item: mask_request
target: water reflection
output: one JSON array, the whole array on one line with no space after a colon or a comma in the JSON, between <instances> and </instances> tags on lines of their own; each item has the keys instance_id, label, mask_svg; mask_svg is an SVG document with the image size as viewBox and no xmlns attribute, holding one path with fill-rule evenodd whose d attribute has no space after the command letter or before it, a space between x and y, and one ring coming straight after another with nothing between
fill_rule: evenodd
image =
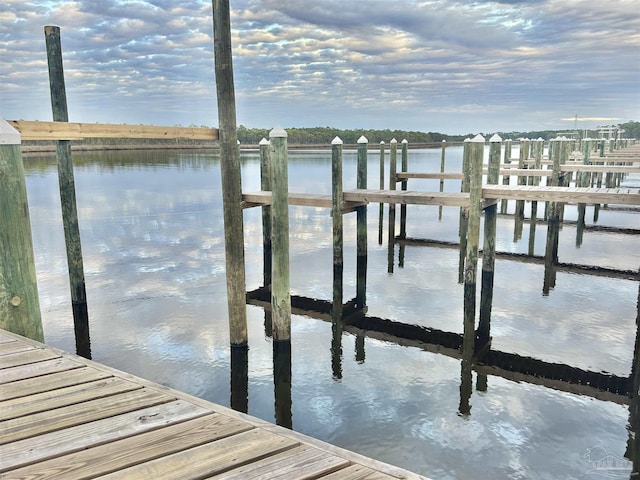
<instances>
[{"instance_id":1,"label":"water reflection","mask_svg":"<svg viewBox=\"0 0 640 480\"><path fill-rule=\"evenodd\" d=\"M249 307L250 351L229 353L224 294L224 258L221 243L218 160L214 155L150 153L148 162L136 166L135 155L118 153L111 165L102 166L95 156L78 167L77 181L92 327L92 352L96 360L297 430L435 478L582 477L592 467L584 453L600 444L619 458L638 450L633 432L637 431L637 405L629 405L629 373L637 361L631 330L637 321L637 253L632 232L612 233L587 224L580 252L576 252L570 208L559 241L560 262L555 267L557 285L542 297L546 227L541 220L535 234L535 257L530 257L528 242L513 243L513 217L498 218L496 278L491 327L491 349L481 358L462 364L462 286L457 284L458 210L445 208L440 222L436 208L407 208L407 235L402 268L387 276L387 246L369 248L366 314L357 314L354 301L343 303L341 320L334 329L332 302L318 299L332 299L331 223L326 211L292 206L292 287L294 294L293 342L287 356L274 352L268 309ZM28 175L39 283L47 341L66 350L73 349L73 325L64 274L64 250L56 204L54 174L41 164ZM253 294L264 282L260 209L245 210L248 301L263 306L271 302L268 291ZM290 189L329 192L330 162L322 154L302 154L291 159ZM356 242L345 241L344 298L355 296ZM245 190L260 189L258 154L243 156ZM602 208L599 215L603 224L636 227L637 214ZM355 173L355 156L345 155L345 188L353 188L350 171ZM345 216L345 239L355 239L355 216ZM432 239L429 247L416 247L408 236ZM429 152L417 152L416 169L431 159ZM597 275L588 274L585 258L602 271ZM459 189L459 184L447 181L444 188Z\"/></svg>"}]
</instances>

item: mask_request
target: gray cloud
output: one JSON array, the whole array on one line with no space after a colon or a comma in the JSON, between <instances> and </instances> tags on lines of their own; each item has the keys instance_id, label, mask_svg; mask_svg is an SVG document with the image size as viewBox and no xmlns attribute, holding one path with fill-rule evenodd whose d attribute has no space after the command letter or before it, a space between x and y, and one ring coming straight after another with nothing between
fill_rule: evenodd
<instances>
[{"instance_id":1,"label":"gray cloud","mask_svg":"<svg viewBox=\"0 0 640 480\"><path fill-rule=\"evenodd\" d=\"M457 132L565 127L562 117L617 117L622 121L640 118L638 82L640 75L640 17L628 1L616 0L601 4L580 0L469 2L399 0L395 2L318 0L244 0L231 2L238 122L250 126L268 127L277 124L296 126L332 125L345 128L400 128ZM211 3L205 0L184 1L65 0L35 4L22 0L5 1L0 16L0 111L4 118L50 119L43 24L60 24L71 121L216 125Z\"/></svg>"}]
</instances>

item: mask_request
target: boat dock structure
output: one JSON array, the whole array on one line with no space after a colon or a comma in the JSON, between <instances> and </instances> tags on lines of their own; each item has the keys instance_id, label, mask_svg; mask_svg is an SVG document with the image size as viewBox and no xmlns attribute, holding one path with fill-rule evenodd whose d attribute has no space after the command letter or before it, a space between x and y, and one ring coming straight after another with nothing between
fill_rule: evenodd
<instances>
[{"instance_id":1,"label":"boat dock structure","mask_svg":"<svg viewBox=\"0 0 640 480\"><path fill-rule=\"evenodd\" d=\"M282 376L289 388L290 407L292 299L289 274L289 204L326 208L332 219L333 281L329 302L312 299L321 307L320 318L332 322L334 341L339 343L343 329L437 351L461 360L461 413L468 412L472 371L531 382L627 404L635 425L640 417L640 338L637 334L631 375L620 377L553 364L492 350L490 329L493 292L497 216L508 201L516 201L514 220L516 237L526 220L534 234L537 222L546 226L545 288L552 288L559 267L558 244L565 203L578 204L578 232L585 227L585 206L607 204L636 209L640 204L640 189L622 187L624 175L640 173L640 144L628 139L606 141L584 139L520 140L519 159L511 159L511 143L496 135L487 140L480 135L464 143L462 172L445 172L445 147L440 172L410 172L407 142L392 141L380 149L381 166L389 153L389 177L373 190L367 186L368 142L363 136L357 144L357 189L342 190L342 141L337 137L331 145L331 195L289 193L287 132L277 126L260 145L261 192L243 192L233 89L228 5L222 2L214 14L219 129L73 124L68 122L58 27L45 27L54 122L0 122L0 384L0 479L150 478L155 479L403 479L426 478L291 431L276 413L276 425L136 377L90 360L89 323L70 143L75 138L200 138L219 141L223 202L224 237L231 367L246 363L248 347L247 303L261 305L269 315L267 334L273 343L274 375ZM393 274L396 247L408 243L406 204L459 208L459 283L463 285L463 334L388 324L393 320L368 318L366 297L369 204L388 206L388 269ZM77 356L45 345L42 326L21 147L21 138L55 140ZM248 208L262 208L264 282L259 292L247 292L244 253L243 211ZM357 215L356 297L346 302L343 295L344 251L343 216L352 212ZM408 190L408 185L423 178L441 179L439 191ZM635 434L629 436L635 472L640 471L640 447ZM461 184L460 192L443 192L442 181L455 179ZM640 272L635 270L615 274L640 281ZM303 311L299 298L293 298L293 310ZM382 243L383 227L380 215L378 243ZM525 202L530 202L530 217L525 219Z\"/></svg>"}]
</instances>

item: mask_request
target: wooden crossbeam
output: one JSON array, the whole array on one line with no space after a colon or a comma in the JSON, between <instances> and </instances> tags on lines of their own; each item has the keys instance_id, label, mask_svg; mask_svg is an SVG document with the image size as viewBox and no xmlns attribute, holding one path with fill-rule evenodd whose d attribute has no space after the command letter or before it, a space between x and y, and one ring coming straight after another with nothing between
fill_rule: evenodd
<instances>
[{"instance_id":1,"label":"wooden crossbeam","mask_svg":"<svg viewBox=\"0 0 640 480\"><path fill-rule=\"evenodd\" d=\"M497 198L510 200L551 201L570 203L607 204L640 205L640 193L639 189L621 188L595 188L536 186L520 186L484 185L482 192L484 198Z\"/></svg>"},{"instance_id":2,"label":"wooden crossbeam","mask_svg":"<svg viewBox=\"0 0 640 480\"><path fill-rule=\"evenodd\" d=\"M218 140L218 129L209 128L141 125L59 122L19 121L12 120L7 122L20 132L22 140L79 140L89 138L120 138L143 139L182 139L205 140Z\"/></svg>"}]
</instances>

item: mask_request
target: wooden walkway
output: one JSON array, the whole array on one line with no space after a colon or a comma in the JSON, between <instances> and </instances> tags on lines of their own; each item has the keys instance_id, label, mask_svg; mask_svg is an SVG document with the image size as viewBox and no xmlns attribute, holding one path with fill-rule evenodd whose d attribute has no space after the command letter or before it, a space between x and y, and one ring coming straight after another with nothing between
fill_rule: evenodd
<instances>
[{"instance_id":1,"label":"wooden walkway","mask_svg":"<svg viewBox=\"0 0 640 480\"><path fill-rule=\"evenodd\" d=\"M153 383L4 331L0 329L0 479L62 479L66 480L95 478L114 479L291 479L360 480L425 479L419 475L382 463L232 410Z\"/></svg>"},{"instance_id":2,"label":"wooden walkway","mask_svg":"<svg viewBox=\"0 0 640 480\"><path fill-rule=\"evenodd\" d=\"M629 188L552 187L548 186L485 185L482 189L482 196L485 200L494 199L549 201L572 203L609 204L640 206L640 190ZM468 207L470 202L468 193L435 192L392 190L370 190L356 189L343 191L344 199L343 211L348 212L363 204L378 203L449 206ZM308 194L288 192L289 205L308 206L322 208L332 208L332 195ZM271 192L267 191L243 193L243 204L245 208L271 204Z\"/></svg>"}]
</instances>

